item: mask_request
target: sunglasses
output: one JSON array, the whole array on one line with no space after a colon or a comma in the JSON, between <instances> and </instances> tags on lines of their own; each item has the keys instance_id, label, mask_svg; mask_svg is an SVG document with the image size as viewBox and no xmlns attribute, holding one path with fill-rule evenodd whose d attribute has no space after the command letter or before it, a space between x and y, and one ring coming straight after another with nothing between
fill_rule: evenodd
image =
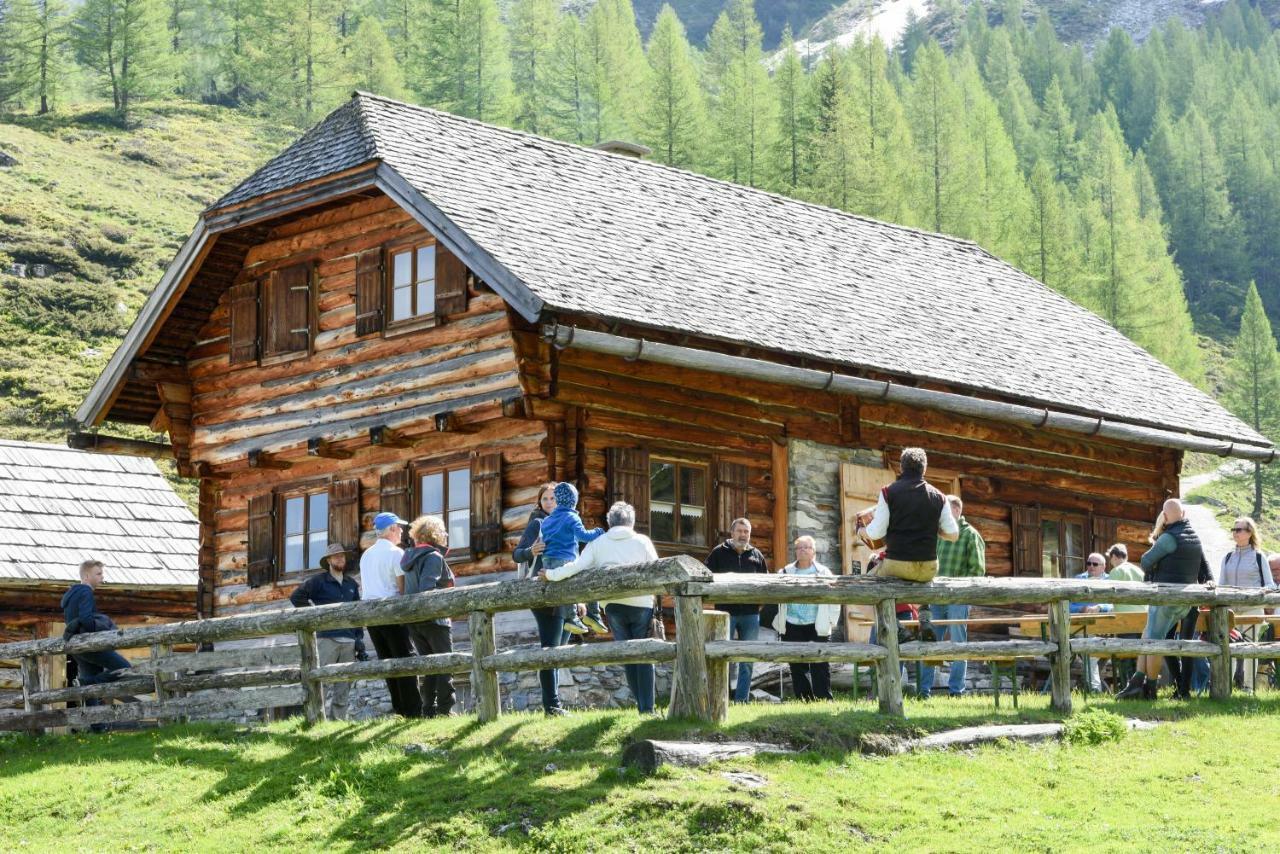
<instances>
[{"instance_id":1,"label":"sunglasses","mask_svg":"<svg viewBox=\"0 0 1280 854\"><path fill-rule=\"evenodd\" d=\"M1086 563L1086 566L1104 566L1104 563L1095 561L1090 561Z\"/></svg>"},{"instance_id":2,"label":"sunglasses","mask_svg":"<svg viewBox=\"0 0 1280 854\"><path fill-rule=\"evenodd\" d=\"M1247 528L1233 528L1231 533L1250 533L1250 530Z\"/></svg>"}]
</instances>

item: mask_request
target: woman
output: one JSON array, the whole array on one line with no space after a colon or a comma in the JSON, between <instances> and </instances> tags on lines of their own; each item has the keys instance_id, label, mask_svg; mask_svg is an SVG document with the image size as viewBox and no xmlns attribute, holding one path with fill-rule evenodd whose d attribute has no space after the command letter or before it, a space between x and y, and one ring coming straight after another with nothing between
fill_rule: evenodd
<instances>
[{"instance_id":1,"label":"woman","mask_svg":"<svg viewBox=\"0 0 1280 854\"><path fill-rule=\"evenodd\" d=\"M1269 588L1275 586L1267 556L1261 552L1256 523L1250 517L1242 516L1236 519L1231 529L1235 548L1224 556L1219 576L1219 584L1223 586L1251 588ZM1235 666L1235 680L1237 687L1253 690L1256 665L1246 666L1243 659L1237 659ZM1246 615L1262 615L1266 611L1261 607L1234 609L1237 616Z\"/></svg>"},{"instance_id":2,"label":"woman","mask_svg":"<svg viewBox=\"0 0 1280 854\"><path fill-rule=\"evenodd\" d=\"M526 527L513 553L516 563L526 565L528 569L521 577L537 577L541 571L545 544L541 538L541 522L556 508L554 490L556 482L543 483L539 490L535 509L531 513ZM553 607L533 608L532 613L536 622L541 648L549 648L563 645L566 641L565 622L574 615L573 605L562 605ZM562 715L566 712L562 705L558 689L558 671L554 669L539 670L542 706L545 713L550 716Z\"/></svg>"},{"instance_id":3,"label":"woman","mask_svg":"<svg viewBox=\"0 0 1280 854\"><path fill-rule=\"evenodd\" d=\"M826 642L839 614L839 605L780 604L773 625L783 642ZM824 662L809 663L793 663L789 665L794 690L798 699L811 702L816 699L831 700L829 663ZM795 539L794 548L796 559L781 570L782 574L797 576L832 576L831 571L815 560L816 548L813 537L805 535Z\"/></svg>"},{"instance_id":4,"label":"woman","mask_svg":"<svg viewBox=\"0 0 1280 854\"><path fill-rule=\"evenodd\" d=\"M401 565L404 575L403 595L452 587L455 583L454 575L445 558L448 541L447 527L439 516L424 515L417 518L409 527L409 535L414 544L402 557ZM410 624L407 628L415 649L420 656L453 652L450 617ZM449 716L455 701L455 694L450 674L423 676L420 686L422 708L424 717Z\"/></svg>"},{"instance_id":5,"label":"woman","mask_svg":"<svg viewBox=\"0 0 1280 854\"><path fill-rule=\"evenodd\" d=\"M609 527L605 535L589 543L577 559L562 566L544 568L539 577L551 582L564 580L584 570L634 564L657 560L656 550L648 537L634 531L635 509L628 503L618 502L609 508L607 519ZM651 594L603 601L607 620L615 640L624 641L651 637L654 608ZM655 669L652 663L625 665L626 680L641 714L653 714L655 710Z\"/></svg>"}]
</instances>

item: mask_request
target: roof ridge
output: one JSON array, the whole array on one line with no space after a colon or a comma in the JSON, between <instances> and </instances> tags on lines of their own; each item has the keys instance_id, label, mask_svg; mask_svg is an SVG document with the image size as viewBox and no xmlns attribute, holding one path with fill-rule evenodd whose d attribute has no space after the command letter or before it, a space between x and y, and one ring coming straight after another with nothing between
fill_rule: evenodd
<instances>
[{"instance_id":1,"label":"roof ridge","mask_svg":"<svg viewBox=\"0 0 1280 854\"><path fill-rule=\"evenodd\" d=\"M943 239L965 247L982 248L976 241L958 236L877 219L761 188L740 184L656 161L622 155L580 144L491 123L363 90L355 90L353 99L371 99L435 115L446 119L501 132L510 135L593 155L611 158L642 167L667 171L731 189L757 194L767 198L877 226L926 237ZM360 110L362 126L368 128L363 110Z\"/></svg>"}]
</instances>

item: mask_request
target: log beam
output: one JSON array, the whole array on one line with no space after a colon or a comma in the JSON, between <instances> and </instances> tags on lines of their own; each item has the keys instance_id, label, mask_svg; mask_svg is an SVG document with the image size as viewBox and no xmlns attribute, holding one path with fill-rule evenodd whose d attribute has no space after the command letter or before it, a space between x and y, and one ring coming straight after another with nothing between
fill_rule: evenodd
<instances>
[{"instance_id":1,"label":"log beam","mask_svg":"<svg viewBox=\"0 0 1280 854\"><path fill-rule=\"evenodd\" d=\"M715 724L723 724L727 719L730 677L729 670L729 661L725 659L713 659L708 654L706 658L707 678L707 704L710 721ZM704 645L721 641L728 641L730 629L729 613L721 611L703 611L703 629Z\"/></svg>"},{"instance_id":2,"label":"log beam","mask_svg":"<svg viewBox=\"0 0 1280 854\"><path fill-rule=\"evenodd\" d=\"M481 665L484 659L495 654L496 648L496 636L493 615L484 611L472 611L469 618L469 630L472 648L472 690L475 701L475 709L479 722L484 723L495 720L500 712L500 697L497 673L491 670L487 670Z\"/></svg>"},{"instance_id":3,"label":"log beam","mask_svg":"<svg viewBox=\"0 0 1280 854\"><path fill-rule=\"evenodd\" d=\"M1233 671L1231 666L1230 643L1230 611L1227 607L1217 606L1210 610L1209 631L1210 641L1218 646L1219 653L1211 669L1210 693L1212 698L1222 700L1230 699Z\"/></svg>"},{"instance_id":4,"label":"log beam","mask_svg":"<svg viewBox=\"0 0 1280 854\"><path fill-rule=\"evenodd\" d=\"M350 459L355 455L353 450L337 448L331 441L320 438L313 438L308 440L307 452L308 456L342 460Z\"/></svg>"},{"instance_id":5,"label":"log beam","mask_svg":"<svg viewBox=\"0 0 1280 854\"><path fill-rule=\"evenodd\" d=\"M707 688L708 674L702 618L703 600L696 596L676 595L675 600L675 612L677 653L672 680L672 691L668 717L673 719L684 718L710 722L710 710L707 703Z\"/></svg>"},{"instance_id":6,"label":"log beam","mask_svg":"<svg viewBox=\"0 0 1280 854\"><path fill-rule=\"evenodd\" d=\"M605 664L652 663L671 661L676 658L676 644L656 639L638 639L546 648L534 647L522 647L491 654L482 659L479 667L490 672L514 672Z\"/></svg>"},{"instance_id":7,"label":"log beam","mask_svg":"<svg viewBox=\"0 0 1280 854\"><path fill-rule=\"evenodd\" d=\"M68 435L67 444L70 448L106 454L143 457L160 460L171 460L175 457L173 448L170 444L103 435L96 433L87 433L76 431Z\"/></svg>"},{"instance_id":8,"label":"log beam","mask_svg":"<svg viewBox=\"0 0 1280 854\"><path fill-rule=\"evenodd\" d=\"M1057 648L1050 656L1052 677L1051 696L1051 705L1058 712L1064 715L1070 714L1072 705L1070 673L1071 657L1069 606L1068 600L1057 600L1050 603L1049 610L1049 624L1050 636Z\"/></svg>"},{"instance_id":9,"label":"log beam","mask_svg":"<svg viewBox=\"0 0 1280 854\"><path fill-rule=\"evenodd\" d=\"M877 691L880 713L899 717L903 716L903 693L899 646L898 641L898 623L896 615L896 603L892 600L885 600L876 603L876 617L877 639L885 651L884 659L877 665Z\"/></svg>"},{"instance_id":10,"label":"log beam","mask_svg":"<svg viewBox=\"0 0 1280 854\"><path fill-rule=\"evenodd\" d=\"M261 450L249 450L248 455L249 468L267 470L286 470L292 467L292 463L281 458L276 454Z\"/></svg>"},{"instance_id":11,"label":"log beam","mask_svg":"<svg viewBox=\"0 0 1280 854\"><path fill-rule=\"evenodd\" d=\"M399 449L406 449L415 447L419 442L419 440L409 438L396 429L383 426L369 427L369 434L370 444L374 446Z\"/></svg>"},{"instance_id":12,"label":"log beam","mask_svg":"<svg viewBox=\"0 0 1280 854\"><path fill-rule=\"evenodd\" d=\"M314 671L319 668L318 646L316 634L310 631L300 631L297 633L301 666L299 671L303 692L303 709L307 724L313 724L325 719L323 685L314 679Z\"/></svg>"}]
</instances>

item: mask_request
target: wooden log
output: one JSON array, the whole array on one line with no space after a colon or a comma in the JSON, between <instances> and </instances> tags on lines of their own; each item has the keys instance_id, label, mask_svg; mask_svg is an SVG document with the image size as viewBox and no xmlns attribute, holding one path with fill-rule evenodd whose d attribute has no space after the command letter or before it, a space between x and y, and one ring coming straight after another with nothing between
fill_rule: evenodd
<instances>
[{"instance_id":1,"label":"wooden log","mask_svg":"<svg viewBox=\"0 0 1280 854\"><path fill-rule=\"evenodd\" d=\"M281 646L261 646L203 652L174 654L152 662L142 662L133 669L140 674L149 674L159 669L177 673L203 670L297 664L299 652L295 645Z\"/></svg>"},{"instance_id":2,"label":"wooden log","mask_svg":"<svg viewBox=\"0 0 1280 854\"><path fill-rule=\"evenodd\" d=\"M789 507L789 462L788 447L786 443L774 441L771 445L771 480L773 501L772 516L773 521L771 558L774 569L779 569L785 565L788 552L788 540L787 519Z\"/></svg>"},{"instance_id":3,"label":"wooden log","mask_svg":"<svg viewBox=\"0 0 1280 854\"><path fill-rule=\"evenodd\" d=\"M983 641L962 643L942 642L910 642L899 645L899 657L904 660L998 660L1051 655L1057 651L1056 643L1037 641Z\"/></svg>"},{"instance_id":4,"label":"wooden log","mask_svg":"<svg viewBox=\"0 0 1280 854\"><path fill-rule=\"evenodd\" d=\"M34 656L25 656L20 661L20 668L22 679L23 703L24 711L28 717L34 715L41 704L37 697L41 692L38 658ZM34 733L40 732L39 726L34 724L29 728Z\"/></svg>"},{"instance_id":5,"label":"wooden log","mask_svg":"<svg viewBox=\"0 0 1280 854\"><path fill-rule=\"evenodd\" d=\"M93 451L99 453L126 456L135 456L161 460L171 460L175 457L172 444L102 435L95 433L84 433L76 431L69 434L67 441L68 446L73 449Z\"/></svg>"},{"instance_id":6,"label":"wooden log","mask_svg":"<svg viewBox=\"0 0 1280 854\"><path fill-rule=\"evenodd\" d=\"M319 667L318 646L316 635L311 631L299 631L297 634L299 643L300 675L303 692L303 711L308 725L325 719L324 697L323 686L313 678L314 671Z\"/></svg>"},{"instance_id":7,"label":"wooden log","mask_svg":"<svg viewBox=\"0 0 1280 854\"><path fill-rule=\"evenodd\" d=\"M882 661L886 655L885 648L877 644L851 643L790 643L763 641L738 641L719 640L706 643L706 655L710 661L799 662L837 662L844 663Z\"/></svg>"},{"instance_id":8,"label":"wooden log","mask_svg":"<svg viewBox=\"0 0 1280 854\"><path fill-rule=\"evenodd\" d=\"M83 686L75 686L51 690L41 690L31 697L38 706L59 702L72 702L87 699L114 699L153 694L155 687L154 679L148 677L136 677L130 676L115 681Z\"/></svg>"},{"instance_id":9,"label":"wooden log","mask_svg":"<svg viewBox=\"0 0 1280 854\"><path fill-rule=\"evenodd\" d=\"M172 652L172 645L153 644L150 648L150 661L153 666L152 673L154 684L154 691L157 701L163 702L172 698L171 692L166 683L170 675L161 668L154 667L156 662L170 656Z\"/></svg>"},{"instance_id":10,"label":"wooden log","mask_svg":"<svg viewBox=\"0 0 1280 854\"><path fill-rule=\"evenodd\" d=\"M702 621L703 601L701 597L677 595L675 599L675 613L677 654L673 673L671 701L667 717L674 719L682 718L710 722L710 710L708 706L706 687L708 677L704 630Z\"/></svg>"},{"instance_id":11,"label":"wooden log","mask_svg":"<svg viewBox=\"0 0 1280 854\"><path fill-rule=\"evenodd\" d=\"M954 729L910 740L904 743L904 750L911 751L934 749L965 749L1002 741L1017 741L1032 743L1055 740L1061 737L1065 727L1060 723L1043 723L1037 724L993 725Z\"/></svg>"},{"instance_id":12,"label":"wooden log","mask_svg":"<svg viewBox=\"0 0 1280 854\"><path fill-rule=\"evenodd\" d=\"M707 703L709 718L712 723L723 724L727 718L729 693L729 663L727 659L714 659L706 655L707 681ZM728 612L711 610L702 612L704 645L720 641L728 641L730 628Z\"/></svg>"},{"instance_id":13,"label":"wooden log","mask_svg":"<svg viewBox=\"0 0 1280 854\"><path fill-rule=\"evenodd\" d=\"M480 663L480 668L490 672L514 672L606 664L655 663L676 660L677 644L655 639L638 639L546 648L534 647L520 647L488 655Z\"/></svg>"},{"instance_id":14,"label":"wooden log","mask_svg":"<svg viewBox=\"0 0 1280 854\"><path fill-rule=\"evenodd\" d=\"M1086 654L1099 657L1105 657L1113 655L1169 655L1193 657L1211 657L1219 655L1221 651L1218 645L1208 641L1097 637L1073 638L1071 642L1072 654ZM1280 644L1275 644L1275 652L1280 652Z\"/></svg>"},{"instance_id":15,"label":"wooden log","mask_svg":"<svg viewBox=\"0 0 1280 854\"><path fill-rule=\"evenodd\" d=\"M635 768L648 777L663 765L673 765L679 767L701 767L714 762L748 758L761 753L785 754L795 752L777 745L754 742L674 742L645 739L630 744L624 749L621 762L623 768Z\"/></svg>"},{"instance_id":16,"label":"wooden log","mask_svg":"<svg viewBox=\"0 0 1280 854\"><path fill-rule=\"evenodd\" d=\"M898 638L898 625L895 600L883 600L876 603L876 616L877 638L885 653L883 660L877 665L877 690L880 713L884 714L903 717L903 696L902 679Z\"/></svg>"},{"instance_id":17,"label":"wooden log","mask_svg":"<svg viewBox=\"0 0 1280 854\"><path fill-rule=\"evenodd\" d=\"M1271 642L1267 643L1232 643L1230 646L1232 658L1255 658L1259 659L1280 658L1280 642ZM1214 655L1218 654L1217 646L1214 646Z\"/></svg>"},{"instance_id":18,"label":"wooden log","mask_svg":"<svg viewBox=\"0 0 1280 854\"><path fill-rule=\"evenodd\" d=\"M363 662L344 662L321 666L313 673L313 677L321 682L350 681L365 679L381 679L413 676L468 673L472 668L473 657L471 653L456 652L419 656L412 656Z\"/></svg>"},{"instance_id":19,"label":"wooden log","mask_svg":"<svg viewBox=\"0 0 1280 854\"><path fill-rule=\"evenodd\" d=\"M477 717L482 724L495 720L500 712L500 698L498 680L496 671L486 669L481 665L484 659L495 654L496 648L496 638L493 615L484 611L472 611L469 617L469 631L472 648L472 671L471 682Z\"/></svg>"},{"instance_id":20,"label":"wooden log","mask_svg":"<svg viewBox=\"0 0 1280 854\"><path fill-rule=\"evenodd\" d=\"M1210 692L1212 698L1222 700L1229 699L1231 694L1233 670L1231 665L1230 638L1230 609L1218 605L1210 610L1209 631L1210 641L1219 647L1219 655L1212 664Z\"/></svg>"},{"instance_id":21,"label":"wooden log","mask_svg":"<svg viewBox=\"0 0 1280 854\"><path fill-rule=\"evenodd\" d=\"M20 730L35 727L83 726L95 723L112 723L180 716L197 717L214 713L299 705L302 701L302 689L297 686L221 692L212 695L200 694L171 700L166 703L149 702L39 711L29 714L0 717L0 730Z\"/></svg>"},{"instance_id":22,"label":"wooden log","mask_svg":"<svg viewBox=\"0 0 1280 854\"><path fill-rule=\"evenodd\" d=\"M1071 663L1069 606L1068 600L1055 600L1049 604L1049 631L1056 648L1050 657L1051 663L1052 687L1051 706L1062 715L1070 714L1072 706L1070 673Z\"/></svg>"},{"instance_id":23,"label":"wooden log","mask_svg":"<svg viewBox=\"0 0 1280 854\"><path fill-rule=\"evenodd\" d=\"M169 685L189 691L238 688L277 685L302 684L302 669L296 666L237 672L204 674L174 677Z\"/></svg>"},{"instance_id":24,"label":"wooden log","mask_svg":"<svg viewBox=\"0 0 1280 854\"><path fill-rule=\"evenodd\" d=\"M711 574L702 563L688 556L680 555L640 564L585 571L561 582L544 582L534 579L475 584L386 599L257 612L250 614L78 635L70 639L51 638L0 645L0 659L31 655L71 653L148 646L153 643L203 643L296 632L413 622L442 618L477 610L508 611L663 593L693 579L709 579Z\"/></svg>"}]
</instances>

